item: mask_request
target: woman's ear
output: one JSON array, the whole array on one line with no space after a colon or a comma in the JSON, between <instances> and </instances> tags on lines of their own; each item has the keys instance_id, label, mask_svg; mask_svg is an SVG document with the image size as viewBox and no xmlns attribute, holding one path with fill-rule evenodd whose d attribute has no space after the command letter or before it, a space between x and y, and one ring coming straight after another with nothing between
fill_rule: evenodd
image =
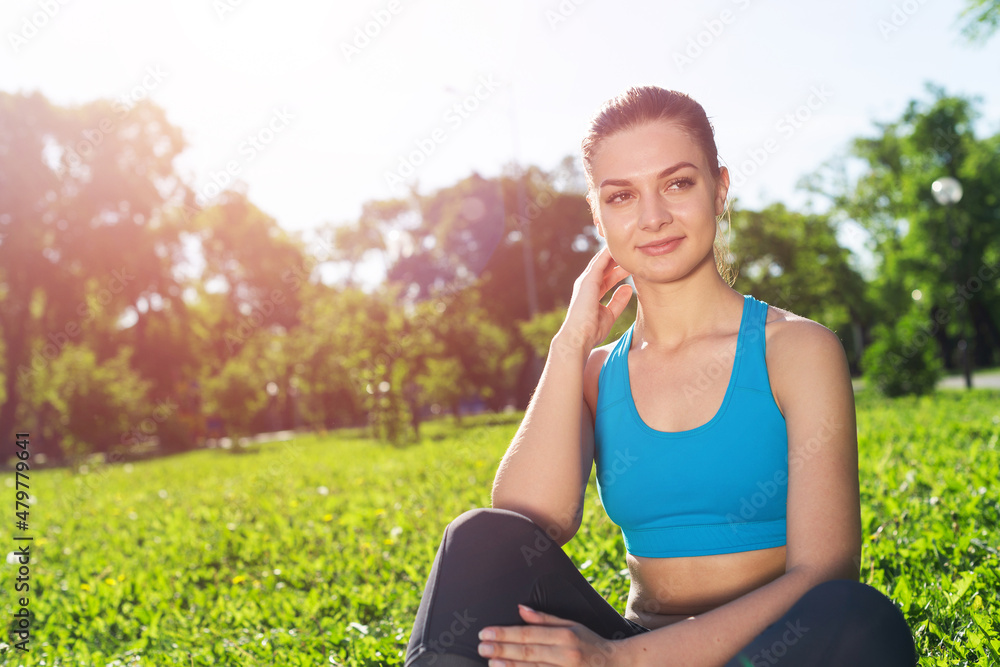
<instances>
[{"instance_id":1,"label":"woman's ear","mask_svg":"<svg viewBox=\"0 0 1000 667\"><path fill-rule=\"evenodd\" d=\"M596 203L596 199L590 192L586 196L586 200L590 207L594 224L597 229L598 233L602 238L606 238L602 224L600 220L599 213Z\"/></svg>"},{"instance_id":2,"label":"woman's ear","mask_svg":"<svg viewBox=\"0 0 1000 667\"><path fill-rule=\"evenodd\" d=\"M730 177L727 167L722 166L717 180L717 189L715 205L716 216L720 216L726 211L726 204L730 182Z\"/></svg>"}]
</instances>

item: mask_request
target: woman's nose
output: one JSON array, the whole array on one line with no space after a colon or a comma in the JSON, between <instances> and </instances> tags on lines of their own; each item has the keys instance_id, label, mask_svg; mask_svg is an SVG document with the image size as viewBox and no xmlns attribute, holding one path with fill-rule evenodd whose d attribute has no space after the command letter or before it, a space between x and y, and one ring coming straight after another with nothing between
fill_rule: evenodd
<instances>
[{"instance_id":1,"label":"woman's nose","mask_svg":"<svg viewBox=\"0 0 1000 667\"><path fill-rule=\"evenodd\" d=\"M643 197L641 201L640 212L640 217L638 225L640 229L654 231L658 229L663 225L672 222L672 216L666 202L661 197L655 195Z\"/></svg>"}]
</instances>

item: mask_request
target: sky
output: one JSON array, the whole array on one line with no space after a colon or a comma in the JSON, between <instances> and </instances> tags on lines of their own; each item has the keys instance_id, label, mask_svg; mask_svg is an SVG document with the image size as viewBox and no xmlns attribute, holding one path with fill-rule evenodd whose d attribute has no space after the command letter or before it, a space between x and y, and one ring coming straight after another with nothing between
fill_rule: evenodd
<instances>
[{"instance_id":1,"label":"sky","mask_svg":"<svg viewBox=\"0 0 1000 667\"><path fill-rule=\"evenodd\" d=\"M511 160L553 170L567 154L576 158L589 117L608 99L633 85L656 85L688 93L704 106L715 128L720 155L733 174L732 196L751 209L779 200L800 209L808 205L796 182L846 150L852 137L876 134L875 122L897 120L911 99L930 100L926 82L943 86L948 93L981 97L980 134L1000 132L1000 34L984 45L970 45L959 32L963 0L847 0L836 3L747 0L688 2L585 0L386 0L346 2L307 0L179 0L156 3L113 0L4 0L0 15L0 91L39 91L57 105L75 105L106 97L129 105L147 96L166 110L169 121L183 130L188 146L175 164L205 203L231 182L242 181L251 200L290 231L355 221L366 201L403 196L411 183L425 194L476 172L493 177Z\"/></svg>"}]
</instances>

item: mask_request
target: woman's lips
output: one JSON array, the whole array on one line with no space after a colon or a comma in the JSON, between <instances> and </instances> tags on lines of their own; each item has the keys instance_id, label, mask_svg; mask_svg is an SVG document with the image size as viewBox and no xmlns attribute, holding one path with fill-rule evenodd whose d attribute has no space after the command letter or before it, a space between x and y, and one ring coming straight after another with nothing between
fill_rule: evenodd
<instances>
[{"instance_id":1,"label":"woman's lips","mask_svg":"<svg viewBox=\"0 0 1000 667\"><path fill-rule=\"evenodd\" d=\"M638 249L642 252L648 255L654 256L666 254L676 249L684 237L675 238L652 244L641 246Z\"/></svg>"}]
</instances>

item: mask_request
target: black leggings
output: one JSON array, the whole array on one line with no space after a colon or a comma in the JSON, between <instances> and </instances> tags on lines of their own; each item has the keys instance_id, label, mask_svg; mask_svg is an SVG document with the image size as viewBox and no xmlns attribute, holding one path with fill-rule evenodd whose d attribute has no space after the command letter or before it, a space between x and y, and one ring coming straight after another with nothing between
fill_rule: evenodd
<instances>
[{"instance_id":1,"label":"black leggings","mask_svg":"<svg viewBox=\"0 0 1000 667\"><path fill-rule=\"evenodd\" d=\"M489 625L525 625L517 610L518 603L580 623L609 641L630 637L650 630L623 617L590 585L558 545L536 524L519 513L495 509L476 509L460 515L446 529L420 603L406 656L406 667L486 665L488 661L477 654L479 630ZM912 636L904 618L892 602L876 590L853 580L828 581L807 592L786 614L762 632L727 663L727 667L774 665L911 667L917 663Z\"/></svg>"}]
</instances>

